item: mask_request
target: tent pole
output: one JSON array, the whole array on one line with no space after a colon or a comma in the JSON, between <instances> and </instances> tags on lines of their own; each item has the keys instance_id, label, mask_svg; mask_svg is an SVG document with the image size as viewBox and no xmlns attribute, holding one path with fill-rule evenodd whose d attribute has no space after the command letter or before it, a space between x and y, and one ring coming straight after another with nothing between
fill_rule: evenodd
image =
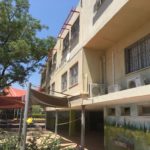
<instances>
[{"instance_id":1,"label":"tent pole","mask_svg":"<svg viewBox=\"0 0 150 150\"><path fill-rule=\"evenodd\" d=\"M55 115L55 134L59 133L58 132L58 110L56 108Z\"/></svg>"},{"instance_id":2,"label":"tent pole","mask_svg":"<svg viewBox=\"0 0 150 150\"><path fill-rule=\"evenodd\" d=\"M81 115L81 149L84 150L85 142L85 106L82 106Z\"/></svg>"},{"instance_id":3,"label":"tent pole","mask_svg":"<svg viewBox=\"0 0 150 150\"><path fill-rule=\"evenodd\" d=\"M45 110L45 130L47 130L47 112Z\"/></svg>"},{"instance_id":4,"label":"tent pole","mask_svg":"<svg viewBox=\"0 0 150 150\"><path fill-rule=\"evenodd\" d=\"M71 124L72 118L72 110L70 108L69 115L69 138L71 135L72 123Z\"/></svg>"},{"instance_id":5,"label":"tent pole","mask_svg":"<svg viewBox=\"0 0 150 150\"><path fill-rule=\"evenodd\" d=\"M20 116L19 129L19 140L21 140L21 135L23 122L23 115L24 109L22 107L20 110ZM24 101L25 97L26 96L22 96L22 103Z\"/></svg>"},{"instance_id":6,"label":"tent pole","mask_svg":"<svg viewBox=\"0 0 150 150\"><path fill-rule=\"evenodd\" d=\"M23 139L21 143L21 147L20 150L25 150L26 141L27 129L27 125L26 121L28 116L28 111L29 107L30 95L31 83L29 83L28 86L27 93L25 97L25 102L24 115L23 126L22 133L22 137Z\"/></svg>"}]
</instances>

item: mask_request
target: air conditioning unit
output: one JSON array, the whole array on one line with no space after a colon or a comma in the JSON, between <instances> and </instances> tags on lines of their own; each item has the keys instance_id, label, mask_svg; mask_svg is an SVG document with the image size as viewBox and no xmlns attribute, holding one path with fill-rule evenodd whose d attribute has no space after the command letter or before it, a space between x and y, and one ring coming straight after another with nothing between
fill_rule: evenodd
<instances>
[{"instance_id":1,"label":"air conditioning unit","mask_svg":"<svg viewBox=\"0 0 150 150\"><path fill-rule=\"evenodd\" d=\"M138 76L131 77L127 79L127 88L132 88L140 86L145 85L144 80L141 75L136 75Z\"/></svg>"},{"instance_id":2,"label":"air conditioning unit","mask_svg":"<svg viewBox=\"0 0 150 150\"><path fill-rule=\"evenodd\" d=\"M121 86L119 84L115 84L113 85L109 85L108 88L108 93L111 93L116 92L121 90Z\"/></svg>"},{"instance_id":3,"label":"air conditioning unit","mask_svg":"<svg viewBox=\"0 0 150 150\"><path fill-rule=\"evenodd\" d=\"M94 97L98 96L106 94L105 93L105 85L104 84L90 83L89 86L89 93L90 97Z\"/></svg>"}]
</instances>

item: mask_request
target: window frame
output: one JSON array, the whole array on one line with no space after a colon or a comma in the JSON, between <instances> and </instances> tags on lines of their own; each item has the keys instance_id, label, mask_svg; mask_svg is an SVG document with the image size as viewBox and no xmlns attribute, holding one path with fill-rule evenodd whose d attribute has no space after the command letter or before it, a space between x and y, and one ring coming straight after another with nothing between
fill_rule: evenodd
<instances>
[{"instance_id":1,"label":"window frame","mask_svg":"<svg viewBox=\"0 0 150 150\"><path fill-rule=\"evenodd\" d=\"M116 116L116 108L114 107L110 108L107 108L107 112L108 116Z\"/></svg>"},{"instance_id":2,"label":"window frame","mask_svg":"<svg viewBox=\"0 0 150 150\"><path fill-rule=\"evenodd\" d=\"M51 95L55 95L55 83L54 81L51 85L51 93L50 91Z\"/></svg>"},{"instance_id":3,"label":"window frame","mask_svg":"<svg viewBox=\"0 0 150 150\"><path fill-rule=\"evenodd\" d=\"M70 42L69 35L69 31L63 40L63 44L62 57L62 61L66 60L67 55L69 50Z\"/></svg>"},{"instance_id":4,"label":"window frame","mask_svg":"<svg viewBox=\"0 0 150 150\"><path fill-rule=\"evenodd\" d=\"M63 75L62 73L61 80L61 90L62 92L67 91L68 85L68 72L66 71ZM63 77L67 78L66 79L66 84L65 82L66 86L65 88L64 88L63 84L64 86L63 81Z\"/></svg>"},{"instance_id":5,"label":"window frame","mask_svg":"<svg viewBox=\"0 0 150 150\"><path fill-rule=\"evenodd\" d=\"M141 116L150 116L150 105L149 104L147 105L139 105L138 108L139 108L138 111L138 115ZM148 109L149 110L149 114L147 111L144 110Z\"/></svg>"},{"instance_id":6,"label":"window frame","mask_svg":"<svg viewBox=\"0 0 150 150\"><path fill-rule=\"evenodd\" d=\"M78 84L78 79L79 81L78 77L79 79L79 65L77 61L70 69L69 72L69 84L70 88ZM75 76L71 73L72 71L76 66L77 68L77 75L74 77Z\"/></svg>"},{"instance_id":7,"label":"window frame","mask_svg":"<svg viewBox=\"0 0 150 150\"><path fill-rule=\"evenodd\" d=\"M125 59L124 58L125 64L125 74L128 74L133 73L140 70L145 69L150 67L150 34L147 35L134 43L126 48L124 50L124 57ZM135 61L136 60L138 61Z\"/></svg>"},{"instance_id":8,"label":"window frame","mask_svg":"<svg viewBox=\"0 0 150 150\"><path fill-rule=\"evenodd\" d=\"M98 11L101 7L105 0L96 0L95 4L94 5L94 13L97 13Z\"/></svg>"},{"instance_id":9,"label":"window frame","mask_svg":"<svg viewBox=\"0 0 150 150\"><path fill-rule=\"evenodd\" d=\"M129 106L125 106L127 107L122 107L121 110L121 116L131 116L131 107ZM129 112L128 113L128 111L129 111Z\"/></svg>"},{"instance_id":10,"label":"window frame","mask_svg":"<svg viewBox=\"0 0 150 150\"><path fill-rule=\"evenodd\" d=\"M77 45L79 41L80 27L80 14L75 21L71 28L71 33L70 46L70 50L73 50L76 45Z\"/></svg>"},{"instance_id":11,"label":"window frame","mask_svg":"<svg viewBox=\"0 0 150 150\"><path fill-rule=\"evenodd\" d=\"M52 65L52 72L56 70L57 58L57 52L53 54Z\"/></svg>"}]
</instances>

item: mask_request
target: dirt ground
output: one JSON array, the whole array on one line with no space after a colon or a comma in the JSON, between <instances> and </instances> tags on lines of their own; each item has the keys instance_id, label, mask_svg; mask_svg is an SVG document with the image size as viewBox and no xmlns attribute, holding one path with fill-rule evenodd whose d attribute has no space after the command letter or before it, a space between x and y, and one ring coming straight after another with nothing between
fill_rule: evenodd
<instances>
[{"instance_id":1,"label":"dirt ground","mask_svg":"<svg viewBox=\"0 0 150 150\"><path fill-rule=\"evenodd\" d=\"M103 137L98 134L99 133L93 132L89 132L91 133L87 133L85 137L86 137L85 140L85 150L104 150L103 143ZM74 148L78 145L80 145L80 136L73 136L69 137L67 133L60 133L62 134L58 134L57 137L61 137L61 142L62 140L61 144L62 150L66 148ZM40 132L42 136L42 137L49 136L47 135L52 134L52 138L53 136L55 139L56 135L53 133L54 132L41 130ZM27 139L31 137L33 131L29 131L27 135ZM34 131L35 134L35 132L39 133L39 131Z\"/></svg>"}]
</instances>

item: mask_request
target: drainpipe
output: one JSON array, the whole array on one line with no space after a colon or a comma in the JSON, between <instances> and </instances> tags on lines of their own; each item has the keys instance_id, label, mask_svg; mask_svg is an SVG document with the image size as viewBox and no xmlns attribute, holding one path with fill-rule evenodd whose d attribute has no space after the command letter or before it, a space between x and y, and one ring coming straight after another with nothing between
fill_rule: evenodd
<instances>
[{"instance_id":1,"label":"drainpipe","mask_svg":"<svg viewBox=\"0 0 150 150\"><path fill-rule=\"evenodd\" d=\"M81 115L81 150L84 150L85 142L85 106L82 106Z\"/></svg>"},{"instance_id":2,"label":"drainpipe","mask_svg":"<svg viewBox=\"0 0 150 150\"><path fill-rule=\"evenodd\" d=\"M23 118L24 108L21 108L20 111L20 116L19 129L19 142L21 140L21 136L23 123ZM25 97L26 96L22 96L22 103L24 101Z\"/></svg>"},{"instance_id":3,"label":"drainpipe","mask_svg":"<svg viewBox=\"0 0 150 150\"><path fill-rule=\"evenodd\" d=\"M114 54L114 50L112 50L112 77L113 85L115 85L115 63Z\"/></svg>"}]
</instances>

